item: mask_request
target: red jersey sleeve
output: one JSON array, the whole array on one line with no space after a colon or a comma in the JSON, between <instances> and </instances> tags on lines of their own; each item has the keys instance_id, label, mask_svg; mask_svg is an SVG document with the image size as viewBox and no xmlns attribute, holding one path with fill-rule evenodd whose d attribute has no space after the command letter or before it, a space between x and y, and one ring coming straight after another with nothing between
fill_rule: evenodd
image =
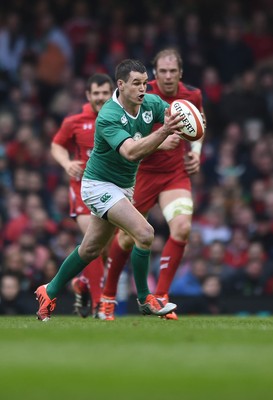
<instances>
[{"instance_id":1,"label":"red jersey sleeve","mask_svg":"<svg viewBox=\"0 0 273 400\"><path fill-rule=\"evenodd\" d=\"M73 134L74 129L73 128L73 122L74 121L69 118L65 118L60 128L53 138L52 142L60 145L68 149L71 145Z\"/></svg>"}]
</instances>

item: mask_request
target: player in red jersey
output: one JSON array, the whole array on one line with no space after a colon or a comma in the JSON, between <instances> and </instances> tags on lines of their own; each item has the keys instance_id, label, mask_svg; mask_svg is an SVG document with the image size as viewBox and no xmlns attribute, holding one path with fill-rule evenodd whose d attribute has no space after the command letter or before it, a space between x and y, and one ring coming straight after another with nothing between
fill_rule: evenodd
<instances>
[{"instance_id":1,"label":"player in red jersey","mask_svg":"<svg viewBox=\"0 0 273 400\"><path fill-rule=\"evenodd\" d=\"M90 211L83 202L81 198L81 178L91 151L94 145L95 121L99 111L104 103L111 97L114 89L114 83L108 75L104 74L95 74L87 80L86 95L88 102L84 105L81 113L66 117L63 121L61 127L54 137L51 146L51 151L54 158L65 170L70 178L69 196L70 198L70 217L75 218L82 233L86 232L90 216ZM95 315L98 303L99 303L102 290L104 275L104 264L101 256L88 265L84 270L80 277L77 277L72 280L72 287L75 293L75 302L74 304L75 312L83 317L87 317L90 312L90 295L92 299L92 314Z\"/></svg>"},{"instance_id":2,"label":"player in red jersey","mask_svg":"<svg viewBox=\"0 0 273 400\"><path fill-rule=\"evenodd\" d=\"M191 227L193 208L191 189L190 175L198 172L200 167L201 140L196 142L188 143L181 139L176 135L172 135L160 146L158 151L143 159L138 171L134 195L134 205L141 213L147 217L149 211L157 202L169 226L170 235L163 249L160 261L160 272L155 294L163 303L168 302L168 294L170 286L184 253ZM154 70L155 80L148 83L147 92L156 94L169 103L179 98L191 101L200 111L204 115L201 90L186 85L181 82L182 74L182 60L178 52L174 49L166 49L159 52L154 59ZM129 257L133 243L132 239L123 231L119 231L111 244L108 255L108 273L99 309L98 318L106 320L113 320L118 279ZM169 319L178 319L174 312L163 317ZM158 125L153 128L158 130Z\"/></svg>"}]
</instances>

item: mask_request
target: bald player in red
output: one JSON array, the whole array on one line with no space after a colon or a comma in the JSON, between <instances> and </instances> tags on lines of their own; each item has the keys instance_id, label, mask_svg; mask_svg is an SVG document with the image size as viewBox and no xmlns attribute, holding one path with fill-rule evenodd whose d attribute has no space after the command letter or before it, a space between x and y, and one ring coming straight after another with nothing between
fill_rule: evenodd
<instances>
[{"instance_id":1,"label":"bald player in red","mask_svg":"<svg viewBox=\"0 0 273 400\"><path fill-rule=\"evenodd\" d=\"M156 152L142 160L138 171L134 195L134 206L146 217L153 206L158 203L169 227L170 234L161 254L159 277L155 294L165 305L169 299L169 291L172 281L183 256L191 228L193 209L190 175L198 172L200 167L200 157L203 138L190 144L176 135L172 135L165 140ZM204 116L202 104L202 95L200 89L191 87L181 82L182 74L182 59L176 49L165 49L158 53L153 61L155 80L148 83L147 92L156 94L169 103L179 98L188 100L194 104ZM104 320L115 320L114 313L118 280L124 266L128 260L133 244L132 238L120 230L112 242L108 254L108 273L101 300L98 317ZM173 312L163 317L174 320L178 319L177 314ZM158 125L153 128L158 130Z\"/></svg>"},{"instance_id":2,"label":"bald player in red","mask_svg":"<svg viewBox=\"0 0 273 400\"><path fill-rule=\"evenodd\" d=\"M65 169L70 179L69 184L70 216L75 219L83 235L87 228L90 216L90 211L83 202L81 198L81 179L88 159L94 145L95 122L99 111L104 103L111 97L114 89L114 84L111 78L105 74L95 74L88 79L86 87L86 97L88 101L83 107L82 112L78 114L66 117L63 121L61 127L52 140L51 148L51 152L56 161ZM90 263L84 270L81 276L77 277L72 280L72 288L75 294L75 298L74 309L77 314L83 317L87 317L91 312L95 317L102 291L104 275L104 263L101 256ZM92 300L92 311L90 308L90 296Z\"/></svg>"}]
</instances>

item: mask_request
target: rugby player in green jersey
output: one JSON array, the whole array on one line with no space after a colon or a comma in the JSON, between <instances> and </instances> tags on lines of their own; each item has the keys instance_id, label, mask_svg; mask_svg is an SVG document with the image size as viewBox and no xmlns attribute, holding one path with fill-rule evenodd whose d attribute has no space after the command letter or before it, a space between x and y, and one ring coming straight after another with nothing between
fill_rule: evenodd
<instances>
[{"instance_id":1,"label":"rugby player in green jersey","mask_svg":"<svg viewBox=\"0 0 273 400\"><path fill-rule=\"evenodd\" d=\"M172 303L164 304L151 294L147 282L151 246L154 236L154 229L131 203L137 170L141 159L157 150L158 146L170 135L179 133L179 124L182 119L178 113L171 116L168 110L169 104L156 95L146 93L148 78L146 68L140 61L128 59L121 62L116 68L116 76L117 88L111 99L107 101L101 109L96 120L95 143L83 176L81 194L84 202L90 210L90 220L87 230L81 243L64 261L55 277L49 283L36 288L36 297L39 302L38 319L44 321L50 320L51 312L56 308L56 297L60 290L88 264L100 255L101 251L112 237L117 227L128 233L134 240L134 245L131 256L134 277L137 290L139 310L144 314L165 315L176 309L176 305ZM158 122L164 124L157 130L152 132L153 125Z\"/></svg>"}]
</instances>

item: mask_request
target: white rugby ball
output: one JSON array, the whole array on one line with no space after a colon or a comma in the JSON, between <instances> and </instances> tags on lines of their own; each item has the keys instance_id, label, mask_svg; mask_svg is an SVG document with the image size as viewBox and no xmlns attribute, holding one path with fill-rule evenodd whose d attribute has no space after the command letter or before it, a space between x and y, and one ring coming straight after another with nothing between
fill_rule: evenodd
<instances>
[{"instance_id":1,"label":"white rugby ball","mask_svg":"<svg viewBox=\"0 0 273 400\"><path fill-rule=\"evenodd\" d=\"M177 113L178 112L183 118L181 122L181 132L180 137L188 141L195 141L201 139L204 133L204 126L203 119L200 112L194 104L189 101L181 99L176 99L178 100L173 101L170 106L170 110L171 114Z\"/></svg>"}]
</instances>

